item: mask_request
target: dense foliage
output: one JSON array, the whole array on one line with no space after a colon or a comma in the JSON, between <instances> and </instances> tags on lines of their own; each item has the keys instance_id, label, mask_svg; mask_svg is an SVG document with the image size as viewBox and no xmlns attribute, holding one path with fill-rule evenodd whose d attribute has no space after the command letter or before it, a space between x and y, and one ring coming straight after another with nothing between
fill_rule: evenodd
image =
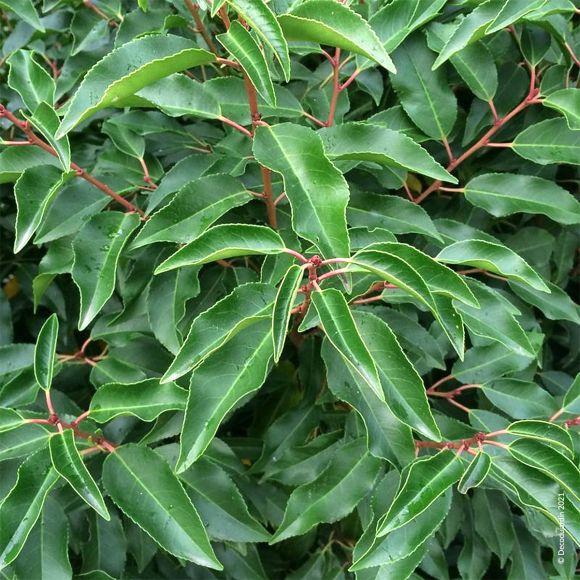
<instances>
[{"instance_id":1,"label":"dense foliage","mask_svg":"<svg viewBox=\"0 0 580 580\"><path fill-rule=\"evenodd\" d=\"M0 190L1 275L0 314L0 566L2 578L297 579L514 578L574 577L580 532L580 446L579 309L575 303L580 209L576 194L580 159L579 35L573 24L580 10L569 0L199 0L0 0L2 23Z\"/></svg>"}]
</instances>

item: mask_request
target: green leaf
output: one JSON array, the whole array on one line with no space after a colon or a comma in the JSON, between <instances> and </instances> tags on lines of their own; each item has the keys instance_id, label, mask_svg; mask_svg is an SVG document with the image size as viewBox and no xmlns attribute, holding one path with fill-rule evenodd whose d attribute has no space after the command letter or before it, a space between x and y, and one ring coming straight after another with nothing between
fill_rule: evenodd
<instances>
[{"instance_id":1,"label":"green leaf","mask_svg":"<svg viewBox=\"0 0 580 580\"><path fill-rule=\"evenodd\" d=\"M186 266L200 265L218 260L241 256L278 254L284 251L284 242L275 231L267 227L241 224L233 225L218 225L207 230L196 239L185 246L169 257L155 270L155 274Z\"/></svg>"},{"instance_id":2,"label":"green leaf","mask_svg":"<svg viewBox=\"0 0 580 580\"><path fill-rule=\"evenodd\" d=\"M214 554L201 519L177 479L164 459L148 448L133 444L129 444L116 449L114 453L110 453L103 466L103 483L109 495L125 514L136 523L167 551L176 556L208 568L219 570L223 568Z\"/></svg>"},{"instance_id":3,"label":"green leaf","mask_svg":"<svg viewBox=\"0 0 580 580\"><path fill-rule=\"evenodd\" d=\"M549 393L534 383L522 380L505 378L486 383L482 387L482 391L493 404L513 418L518 419L528 419L534 417L543 417L556 411L557 407L553 398Z\"/></svg>"},{"instance_id":4,"label":"green leaf","mask_svg":"<svg viewBox=\"0 0 580 580\"><path fill-rule=\"evenodd\" d=\"M573 442L569 431L553 423L547 421L531 420L521 420L510 424L507 428L508 432L525 438L543 441L552 445L557 445L560 452L564 452L572 458L574 454Z\"/></svg>"},{"instance_id":5,"label":"green leaf","mask_svg":"<svg viewBox=\"0 0 580 580\"><path fill-rule=\"evenodd\" d=\"M108 580L121 577L125 568L126 561L127 543L123 523L117 510L111 510L111 520L105 520L92 511L86 513L90 543L85 543L82 548L83 569L93 570L94 576L88 576L89 580Z\"/></svg>"},{"instance_id":6,"label":"green leaf","mask_svg":"<svg viewBox=\"0 0 580 580\"><path fill-rule=\"evenodd\" d=\"M291 495L284 514L284 518L271 540L271 544L305 533L317 524L325 522L333 522L348 515L371 489L380 471L380 460L367 453L365 439L357 439L339 448L328 466L316 480L296 488Z\"/></svg>"},{"instance_id":7,"label":"green leaf","mask_svg":"<svg viewBox=\"0 0 580 580\"><path fill-rule=\"evenodd\" d=\"M228 2L234 9L273 52L282 68L285 80L290 81L290 68L291 66L286 38L281 29L279 21L267 5L263 0L228 0Z\"/></svg>"},{"instance_id":8,"label":"green leaf","mask_svg":"<svg viewBox=\"0 0 580 580\"><path fill-rule=\"evenodd\" d=\"M353 191L347 210L348 223L353 226L378 227L384 228L395 234L417 233L440 240L440 236L431 219L422 207L400 197Z\"/></svg>"},{"instance_id":9,"label":"green leaf","mask_svg":"<svg viewBox=\"0 0 580 580\"><path fill-rule=\"evenodd\" d=\"M253 146L253 153L258 162L283 176L286 195L292 209L292 220L293 228L298 235L315 244L325 258L349 256L349 242L346 224L345 212L349 196L348 186L343 176L325 156L321 139L311 128L284 123L273 126L256 128Z\"/></svg>"},{"instance_id":10,"label":"green leaf","mask_svg":"<svg viewBox=\"0 0 580 580\"><path fill-rule=\"evenodd\" d=\"M276 97L267 63L260 48L250 33L238 22L234 21L226 33L215 36L228 52L239 62L242 67L257 91L269 105L276 107Z\"/></svg>"},{"instance_id":11,"label":"green leaf","mask_svg":"<svg viewBox=\"0 0 580 580\"><path fill-rule=\"evenodd\" d=\"M485 35L488 27L496 18L505 4L504 0L489 0L480 4L460 22L455 31L451 36L440 53L433 65L434 70L438 68L452 56L470 44L477 41Z\"/></svg>"},{"instance_id":12,"label":"green leaf","mask_svg":"<svg viewBox=\"0 0 580 580\"><path fill-rule=\"evenodd\" d=\"M56 314L52 314L44 323L38 335L35 349L34 360L34 372L36 380L42 389L48 391L51 387L56 359L56 350L59 328L58 318Z\"/></svg>"},{"instance_id":13,"label":"green leaf","mask_svg":"<svg viewBox=\"0 0 580 580\"><path fill-rule=\"evenodd\" d=\"M538 440L518 439L509 444L508 451L514 458L528 466L538 469L556 481L569 493L580 502L580 473L576 465L568 458L552 447Z\"/></svg>"},{"instance_id":14,"label":"green leaf","mask_svg":"<svg viewBox=\"0 0 580 580\"><path fill-rule=\"evenodd\" d=\"M544 120L529 127L517 135L512 146L513 151L522 157L540 165L558 163L580 165L580 132L569 128L566 120L562 118Z\"/></svg>"},{"instance_id":15,"label":"green leaf","mask_svg":"<svg viewBox=\"0 0 580 580\"><path fill-rule=\"evenodd\" d=\"M132 232L138 227L140 221L138 214L115 212L111 211L94 215L79 231L73 241L74 262L71 273L73 280L79 289L81 303L78 329L82 330L88 326L112 295L115 287L115 279L118 261L121 252Z\"/></svg>"},{"instance_id":16,"label":"green leaf","mask_svg":"<svg viewBox=\"0 0 580 580\"><path fill-rule=\"evenodd\" d=\"M198 82L182 74L172 74L141 89L133 96L124 99L121 104L136 106L157 107L167 115L174 117L189 115L202 118L215 119L221 115L221 108L219 103L203 83Z\"/></svg>"},{"instance_id":17,"label":"green leaf","mask_svg":"<svg viewBox=\"0 0 580 580\"><path fill-rule=\"evenodd\" d=\"M287 39L307 41L338 47L364 56L376 62L391 72L396 72L395 66L375 33L366 21L345 5L328 0L309 0L293 7L291 11L278 17L281 26Z\"/></svg>"},{"instance_id":18,"label":"green leaf","mask_svg":"<svg viewBox=\"0 0 580 580\"><path fill-rule=\"evenodd\" d=\"M270 321L264 321L252 326L236 336L204 360L194 371L191 378L190 391L181 438L180 455L177 467L177 472L182 472L201 456L211 441L224 418L241 400L259 389L265 380L268 372L273 351ZM215 381L217 376L221 377L219 381Z\"/></svg>"},{"instance_id":19,"label":"green leaf","mask_svg":"<svg viewBox=\"0 0 580 580\"><path fill-rule=\"evenodd\" d=\"M35 29L41 32L45 32L45 29L40 21L32 0L0 0L0 6L15 13L20 18Z\"/></svg>"},{"instance_id":20,"label":"green leaf","mask_svg":"<svg viewBox=\"0 0 580 580\"><path fill-rule=\"evenodd\" d=\"M547 96L542 102L544 106L554 109L563 114L566 119L569 128L573 130L580 130L580 90L576 88L569 88L556 91Z\"/></svg>"},{"instance_id":21,"label":"green leaf","mask_svg":"<svg viewBox=\"0 0 580 580\"><path fill-rule=\"evenodd\" d=\"M414 519L424 511L442 494L452 485L461 478L464 470L460 459L451 450L443 450L433 456L422 458L414 461L404 473L400 488L386 515L379 523L377 529L377 537L381 537Z\"/></svg>"},{"instance_id":22,"label":"green leaf","mask_svg":"<svg viewBox=\"0 0 580 580\"><path fill-rule=\"evenodd\" d=\"M72 429L66 429L62 432L52 435L49 442L49 448L53 467L70 485L78 495L104 519L109 520L110 516L100 491L97 485L85 465L75 443L75 436Z\"/></svg>"},{"instance_id":23,"label":"green leaf","mask_svg":"<svg viewBox=\"0 0 580 580\"><path fill-rule=\"evenodd\" d=\"M578 411L580 400L580 374L578 374L564 397L562 406L566 411L570 412L574 412L578 413Z\"/></svg>"},{"instance_id":24,"label":"green leaf","mask_svg":"<svg viewBox=\"0 0 580 580\"><path fill-rule=\"evenodd\" d=\"M526 284L537 290L548 293L550 292L549 288L535 271L517 254L505 246L481 240L465 240L453 244L443 249L436 258L440 261L453 264L466 264L489 271Z\"/></svg>"},{"instance_id":25,"label":"green leaf","mask_svg":"<svg viewBox=\"0 0 580 580\"><path fill-rule=\"evenodd\" d=\"M446 171L441 165L434 160L428 152L404 134L381 126L364 123L347 123L318 131L323 141L325 151L330 160L352 159L373 162L389 167L402 168L443 181L457 183L457 179Z\"/></svg>"},{"instance_id":26,"label":"green leaf","mask_svg":"<svg viewBox=\"0 0 580 580\"><path fill-rule=\"evenodd\" d=\"M179 387L174 383L160 384L159 380L153 378L134 383L108 383L100 387L93 396L90 405L90 418L99 423L103 423L121 415L132 415L144 421L152 421L162 413L171 410L184 410L187 398L187 391Z\"/></svg>"},{"instance_id":27,"label":"green leaf","mask_svg":"<svg viewBox=\"0 0 580 580\"><path fill-rule=\"evenodd\" d=\"M59 478L58 474L51 466L47 456L44 452L38 452L28 458L19 468L17 481L0 505L0 569L4 568L17 557L41 513L47 494Z\"/></svg>"},{"instance_id":28,"label":"green leaf","mask_svg":"<svg viewBox=\"0 0 580 580\"><path fill-rule=\"evenodd\" d=\"M43 425L26 423L17 429L12 429L8 431L0 432L0 461L27 456L36 451L43 448L48 444L48 440L50 433Z\"/></svg>"},{"instance_id":29,"label":"green leaf","mask_svg":"<svg viewBox=\"0 0 580 580\"><path fill-rule=\"evenodd\" d=\"M33 365L34 357L34 345L30 344L11 344L0 347L0 376L17 372Z\"/></svg>"},{"instance_id":30,"label":"green leaf","mask_svg":"<svg viewBox=\"0 0 580 580\"><path fill-rule=\"evenodd\" d=\"M40 165L27 168L19 175L14 187L14 192L17 206L16 231L14 246L14 253L20 252L25 247L41 224L49 207L64 184L66 177L58 168L48 165Z\"/></svg>"},{"instance_id":31,"label":"green leaf","mask_svg":"<svg viewBox=\"0 0 580 580\"><path fill-rule=\"evenodd\" d=\"M23 425L25 420L15 411L11 409L4 408L0 408L0 433L14 429Z\"/></svg>"},{"instance_id":32,"label":"green leaf","mask_svg":"<svg viewBox=\"0 0 580 580\"><path fill-rule=\"evenodd\" d=\"M287 271L279 286L273 308L272 323L272 333L274 348L274 362L278 362L283 350L292 310L299 286L304 276L304 269L294 264Z\"/></svg>"},{"instance_id":33,"label":"green leaf","mask_svg":"<svg viewBox=\"0 0 580 580\"><path fill-rule=\"evenodd\" d=\"M101 131L106 134L120 151L137 159L143 159L145 152L145 140L143 136L138 134L130 129L126 126L116 122L114 118L104 122Z\"/></svg>"},{"instance_id":34,"label":"green leaf","mask_svg":"<svg viewBox=\"0 0 580 580\"><path fill-rule=\"evenodd\" d=\"M199 65L208 64L216 59L214 54L195 47L194 43L184 38L170 35L151 35L135 39L110 52L87 73L71 100L56 136L61 137L99 110L113 105L118 101L134 94L144 87L172 74Z\"/></svg>"},{"instance_id":35,"label":"green leaf","mask_svg":"<svg viewBox=\"0 0 580 580\"><path fill-rule=\"evenodd\" d=\"M26 169L41 165L52 165L56 167L61 167L57 159L47 152L39 148L23 147L9 147L0 153L0 183L15 182Z\"/></svg>"},{"instance_id":36,"label":"green leaf","mask_svg":"<svg viewBox=\"0 0 580 580\"><path fill-rule=\"evenodd\" d=\"M210 537L235 542L261 542L268 541L270 535L264 528L248 511L245 501L234 483L225 470L207 458L203 457L179 476L197 509Z\"/></svg>"},{"instance_id":37,"label":"green leaf","mask_svg":"<svg viewBox=\"0 0 580 580\"><path fill-rule=\"evenodd\" d=\"M514 316L520 314L519 310L515 307L500 294L484 284L471 280L469 285L481 306L477 308L458 303L455 305L468 329L474 334L496 340L519 354L530 356L535 356L535 350L524 331Z\"/></svg>"},{"instance_id":38,"label":"green leaf","mask_svg":"<svg viewBox=\"0 0 580 580\"><path fill-rule=\"evenodd\" d=\"M67 135L57 138L56 133L59 127L60 119L58 115L51 105L45 102L41 102L36 108L32 116L24 114L32 125L45 139L49 145L53 147L57 154L63 169L66 173L70 170L71 158L70 144Z\"/></svg>"},{"instance_id":39,"label":"green leaf","mask_svg":"<svg viewBox=\"0 0 580 580\"><path fill-rule=\"evenodd\" d=\"M53 105L55 92L55 82L42 66L39 65L33 57L33 51L20 49L12 53L6 61L10 66L8 77L8 85L19 94L23 102L30 112L35 111L38 105L43 102Z\"/></svg>"},{"instance_id":40,"label":"green leaf","mask_svg":"<svg viewBox=\"0 0 580 580\"><path fill-rule=\"evenodd\" d=\"M580 223L580 203L569 193L555 183L539 177L503 173L505 174L489 174L481 175L469 181L465 187L465 197L472 204L485 210L492 215L499 217L520 213L543 214L560 223L568 225Z\"/></svg>"},{"instance_id":41,"label":"green leaf","mask_svg":"<svg viewBox=\"0 0 580 580\"><path fill-rule=\"evenodd\" d=\"M340 352L344 359L381 400L385 398L379 379L378 372L372 357L365 345L356 325L344 296L339 290L331 288L321 291L313 292L311 296L312 303L319 317L325 333L332 345Z\"/></svg>"},{"instance_id":42,"label":"green leaf","mask_svg":"<svg viewBox=\"0 0 580 580\"><path fill-rule=\"evenodd\" d=\"M549 282L546 283L550 291L549 295L531 288L528 286L510 280L509 285L516 295L537 308L550 320L567 320L576 323L580 323L580 313L579 306L573 302L569 295L559 287Z\"/></svg>"},{"instance_id":43,"label":"green leaf","mask_svg":"<svg viewBox=\"0 0 580 580\"><path fill-rule=\"evenodd\" d=\"M377 368L385 400L393 413L398 419L426 437L437 441L441 440L441 435L432 415L422 380L402 350L395 336L387 324L379 318L369 313L355 311L353 315L359 331Z\"/></svg>"},{"instance_id":44,"label":"green leaf","mask_svg":"<svg viewBox=\"0 0 580 580\"><path fill-rule=\"evenodd\" d=\"M196 239L218 219L232 208L240 206L251 201L251 196L240 181L228 175L222 174L201 177L189 182L180 189L171 202L152 215L130 245L132 250L149 244L163 241L168 242L187 243Z\"/></svg>"},{"instance_id":45,"label":"green leaf","mask_svg":"<svg viewBox=\"0 0 580 580\"><path fill-rule=\"evenodd\" d=\"M47 497L43 506L42 511L23 548L13 565L18 578L46 578L52 580L69 580L72 576L72 570L68 555L68 545L69 537L67 516L57 500Z\"/></svg>"},{"instance_id":46,"label":"green leaf","mask_svg":"<svg viewBox=\"0 0 580 580\"><path fill-rule=\"evenodd\" d=\"M513 24L530 12L539 8L546 4L547 0L511 0L506 2L499 13L491 24L486 28L486 34L492 34L501 30Z\"/></svg>"},{"instance_id":47,"label":"green leaf","mask_svg":"<svg viewBox=\"0 0 580 580\"><path fill-rule=\"evenodd\" d=\"M240 331L260 320L270 318L272 306L275 299L274 289L271 285L256 283L249 283L238 286L227 296L202 313L193 321L189 333L180 350L161 380L163 383L172 380L176 380L197 366L211 354L232 338Z\"/></svg>"},{"instance_id":48,"label":"green leaf","mask_svg":"<svg viewBox=\"0 0 580 580\"><path fill-rule=\"evenodd\" d=\"M458 484L458 491L463 494L467 494L468 491L473 488L479 487L486 478L490 470L492 461L491 457L487 453L480 451L471 461Z\"/></svg>"},{"instance_id":49,"label":"green leaf","mask_svg":"<svg viewBox=\"0 0 580 580\"><path fill-rule=\"evenodd\" d=\"M435 54L428 48L422 35L417 33L407 39L403 45L398 48L394 55L394 60L399 73L391 78L392 84L406 113L411 119L424 133L433 138L439 140L446 138L450 133L455 123L457 115L457 102L443 71L433 71L432 66L435 60Z\"/></svg>"}]
</instances>

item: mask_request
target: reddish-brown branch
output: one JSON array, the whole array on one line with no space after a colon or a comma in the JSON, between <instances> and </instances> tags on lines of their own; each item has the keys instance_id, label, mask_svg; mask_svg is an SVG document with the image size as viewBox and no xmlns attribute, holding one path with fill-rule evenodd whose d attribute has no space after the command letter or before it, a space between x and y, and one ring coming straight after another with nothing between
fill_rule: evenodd
<instances>
[{"instance_id":1,"label":"reddish-brown branch","mask_svg":"<svg viewBox=\"0 0 580 580\"><path fill-rule=\"evenodd\" d=\"M493 98L491 98L488 102L488 104L492 113L493 119L495 125L499 120L499 116L497 112Z\"/></svg>"},{"instance_id":2,"label":"reddish-brown branch","mask_svg":"<svg viewBox=\"0 0 580 580\"><path fill-rule=\"evenodd\" d=\"M333 125L335 116L338 98L341 90L339 81L340 69L340 56L341 52L339 48L336 48L334 57L331 62L333 67L333 89L330 104L328 117L325 126L330 127Z\"/></svg>"},{"instance_id":3,"label":"reddish-brown branch","mask_svg":"<svg viewBox=\"0 0 580 580\"><path fill-rule=\"evenodd\" d=\"M321 127L325 127L327 126L325 121L322 121L316 117L305 111L303 111L303 115L305 116Z\"/></svg>"},{"instance_id":4,"label":"reddish-brown branch","mask_svg":"<svg viewBox=\"0 0 580 580\"><path fill-rule=\"evenodd\" d=\"M106 21L112 27L118 27L118 23L114 20L110 18L91 1L93 0L83 0L84 5L91 10L101 18Z\"/></svg>"},{"instance_id":5,"label":"reddish-brown branch","mask_svg":"<svg viewBox=\"0 0 580 580\"><path fill-rule=\"evenodd\" d=\"M450 164L451 162L452 164L455 159L449 143L447 138L444 136L442 140L444 146L448 156Z\"/></svg>"},{"instance_id":6,"label":"reddish-brown branch","mask_svg":"<svg viewBox=\"0 0 580 580\"><path fill-rule=\"evenodd\" d=\"M339 89L341 92L347 88L357 77L362 71L360 71L362 70L357 68L345 82L341 85L340 85Z\"/></svg>"},{"instance_id":7,"label":"reddish-brown branch","mask_svg":"<svg viewBox=\"0 0 580 580\"><path fill-rule=\"evenodd\" d=\"M143 211L115 192L106 184L91 175L77 164L71 161L71 168L75 170L77 175L90 183L106 194L128 210L128 211L137 213L145 220L145 215ZM36 135L27 122L22 121L9 111L2 105L0 105L0 116L5 118L22 131L24 132L30 143L41 148L53 156L58 158L58 154L55 149Z\"/></svg>"},{"instance_id":8,"label":"reddish-brown branch","mask_svg":"<svg viewBox=\"0 0 580 580\"><path fill-rule=\"evenodd\" d=\"M219 56L216 46L210 34L206 28L199 14L199 6L191 1L193 0L185 0L185 3L194 20L196 26L196 30L200 33L209 49L217 56Z\"/></svg>"},{"instance_id":9,"label":"reddish-brown branch","mask_svg":"<svg viewBox=\"0 0 580 580\"><path fill-rule=\"evenodd\" d=\"M225 124L226 124L234 128L252 140L253 136L252 133L247 129L234 121L233 120L223 116L220 116L216 118Z\"/></svg>"}]
</instances>

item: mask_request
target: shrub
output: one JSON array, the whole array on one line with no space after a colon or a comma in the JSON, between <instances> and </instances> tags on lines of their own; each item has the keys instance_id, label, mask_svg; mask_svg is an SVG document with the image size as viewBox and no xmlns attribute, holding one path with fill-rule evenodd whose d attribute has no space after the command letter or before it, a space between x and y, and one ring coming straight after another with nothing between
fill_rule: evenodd
<instances>
[{"instance_id":1,"label":"shrub","mask_svg":"<svg viewBox=\"0 0 580 580\"><path fill-rule=\"evenodd\" d=\"M573 578L580 531L578 455L579 441L578 308L572 299L580 206L575 197L580 157L580 97L573 17L580 11L568 0L410 0L374 1L192 0L0 0L3 9L2 147L0 160L3 291L0 295L0 567L5 578L325 578Z\"/></svg>"}]
</instances>

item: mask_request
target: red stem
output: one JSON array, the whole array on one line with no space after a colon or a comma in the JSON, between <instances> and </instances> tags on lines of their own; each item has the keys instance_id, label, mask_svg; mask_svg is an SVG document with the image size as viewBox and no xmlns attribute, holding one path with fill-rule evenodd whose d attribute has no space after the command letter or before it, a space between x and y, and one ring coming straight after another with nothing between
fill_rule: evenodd
<instances>
[{"instance_id":1,"label":"red stem","mask_svg":"<svg viewBox=\"0 0 580 580\"><path fill-rule=\"evenodd\" d=\"M199 6L191 1L193 0L185 0L185 3L194 20L196 27L197 31L200 33L209 49L217 56L219 56L217 49L199 14Z\"/></svg>"},{"instance_id":2,"label":"red stem","mask_svg":"<svg viewBox=\"0 0 580 580\"><path fill-rule=\"evenodd\" d=\"M234 121L226 117L222 116L221 116L217 118L217 119L224 123L234 128L252 140L253 136L251 132L245 128Z\"/></svg>"},{"instance_id":3,"label":"red stem","mask_svg":"<svg viewBox=\"0 0 580 580\"><path fill-rule=\"evenodd\" d=\"M339 75L340 71L340 56L341 52L340 48L336 48L334 57L331 62L333 67L333 89L330 104L328 117L325 125L330 128L333 124L337 105L337 102L340 91Z\"/></svg>"}]
</instances>

